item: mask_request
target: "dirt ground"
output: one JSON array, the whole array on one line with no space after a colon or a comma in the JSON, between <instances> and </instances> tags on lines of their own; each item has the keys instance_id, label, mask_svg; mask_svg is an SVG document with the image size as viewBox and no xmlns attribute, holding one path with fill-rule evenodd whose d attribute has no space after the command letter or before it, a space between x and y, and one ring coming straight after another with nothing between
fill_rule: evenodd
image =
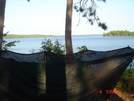
<instances>
[{"instance_id":1,"label":"dirt ground","mask_svg":"<svg viewBox=\"0 0 134 101\"><path fill-rule=\"evenodd\" d=\"M112 93L107 101L134 101L134 94L132 94L117 92L119 93L113 94Z\"/></svg>"}]
</instances>

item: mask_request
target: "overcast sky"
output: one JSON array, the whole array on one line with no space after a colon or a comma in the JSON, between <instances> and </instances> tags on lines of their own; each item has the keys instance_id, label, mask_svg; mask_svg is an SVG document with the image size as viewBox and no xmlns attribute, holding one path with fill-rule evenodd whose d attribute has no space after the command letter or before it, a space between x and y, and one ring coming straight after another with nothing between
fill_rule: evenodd
<instances>
[{"instance_id":1,"label":"overcast sky","mask_svg":"<svg viewBox=\"0 0 134 101\"><path fill-rule=\"evenodd\" d=\"M7 0L6 4L5 19L5 24L4 32L10 31L8 32L11 34L36 34L55 35L64 35L65 31L65 23L66 5L66 1L68 0L32 0L28 3L27 0ZM97 14L100 18L101 22L105 22L108 26L108 30L106 31L119 30L123 30L134 31L134 20L133 22L134 16L134 0L107 0L106 3L95 0L98 5L100 8L97 9ZM79 26L76 26L78 22L79 18L79 16L74 9L73 14L73 20L72 29L73 27L72 34L74 35L93 34L103 34L105 31L100 28L95 23L92 27L89 23L88 24L86 19L82 18L80 23ZM78 2L80 0L74 0L74 3Z\"/></svg>"}]
</instances>

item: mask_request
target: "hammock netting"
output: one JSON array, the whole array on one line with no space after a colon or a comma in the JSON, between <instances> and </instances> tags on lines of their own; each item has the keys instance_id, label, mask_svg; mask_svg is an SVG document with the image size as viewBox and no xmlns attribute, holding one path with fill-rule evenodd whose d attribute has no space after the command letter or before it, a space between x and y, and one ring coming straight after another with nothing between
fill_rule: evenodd
<instances>
[{"instance_id":1,"label":"hammock netting","mask_svg":"<svg viewBox=\"0 0 134 101\"><path fill-rule=\"evenodd\" d=\"M109 51L95 51L89 50L72 54L73 55L56 55L50 52L43 52L31 54L21 54L9 51L1 51L0 54L1 55L0 62L0 101L106 101L110 95L106 93L106 90L113 90L121 76L124 71L134 58L134 49L127 47L123 48ZM99 93L101 89L102 93Z\"/></svg>"}]
</instances>

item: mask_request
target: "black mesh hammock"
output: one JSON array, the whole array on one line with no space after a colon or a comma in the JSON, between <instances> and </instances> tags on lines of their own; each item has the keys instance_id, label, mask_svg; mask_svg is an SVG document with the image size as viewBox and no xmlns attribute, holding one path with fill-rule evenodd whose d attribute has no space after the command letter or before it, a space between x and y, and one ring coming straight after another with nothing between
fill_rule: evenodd
<instances>
[{"instance_id":1,"label":"black mesh hammock","mask_svg":"<svg viewBox=\"0 0 134 101\"><path fill-rule=\"evenodd\" d=\"M0 66L0 101L106 101L110 95L106 93L106 90L113 90L113 89L124 71L130 63L134 58L134 49L128 47L110 51L95 51L89 50L81 52L76 53L71 55L56 55L52 53L48 52L37 53L33 54L20 54L9 51L1 51Z\"/></svg>"}]
</instances>

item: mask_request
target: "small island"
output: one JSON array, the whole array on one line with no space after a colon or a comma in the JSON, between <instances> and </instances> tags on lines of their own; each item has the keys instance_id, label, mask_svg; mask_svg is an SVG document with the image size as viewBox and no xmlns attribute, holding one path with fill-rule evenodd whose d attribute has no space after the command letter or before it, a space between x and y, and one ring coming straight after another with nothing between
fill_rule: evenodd
<instances>
[{"instance_id":1,"label":"small island","mask_svg":"<svg viewBox=\"0 0 134 101\"><path fill-rule=\"evenodd\" d=\"M111 31L107 33L103 33L104 38L106 36L111 36L109 37L114 36L134 36L134 32L126 31L128 30L122 31L123 30L119 30L115 31Z\"/></svg>"}]
</instances>

